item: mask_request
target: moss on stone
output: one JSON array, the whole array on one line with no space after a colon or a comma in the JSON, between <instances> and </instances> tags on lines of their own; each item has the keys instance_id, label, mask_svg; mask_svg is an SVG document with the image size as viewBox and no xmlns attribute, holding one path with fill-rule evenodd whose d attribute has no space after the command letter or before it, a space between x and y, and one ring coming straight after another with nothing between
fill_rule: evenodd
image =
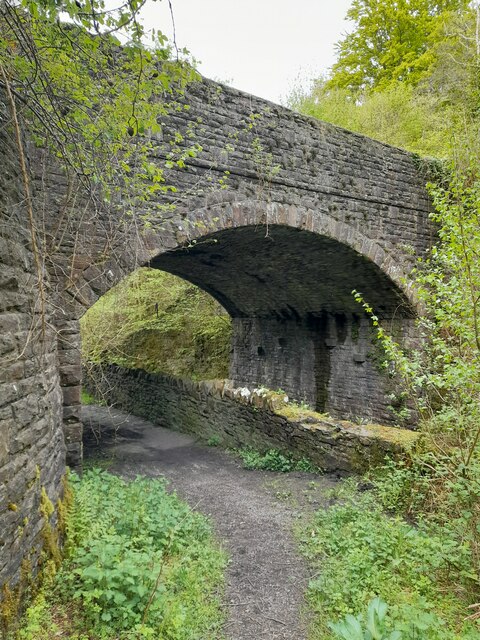
<instances>
[{"instance_id":1,"label":"moss on stone","mask_svg":"<svg viewBox=\"0 0 480 640\"><path fill-rule=\"evenodd\" d=\"M44 486L43 485L41 489L40 506L40 512L43 517L48 521L51 516L53 515L54 511L54 506L49 498Z\"/></svg>"},{"instance_id":2,"label":"moss on stone","mask_svg":"<svg viewBox=\"0 0 480 640\"><path fill-rule=\"evenodd\" d=\"M73 493L68 480L68 470L62 479L62 498L59 498L57 502L57 512L58 522L57 527L58 533L63 541L66 531L66 523L67 515L73 503Z\"/></svg>"},{"instance_id":3,"label":"moss on stone","mask_svg":"<svg viewBox=\"0 0 480 640\"><path fill-rule=\"evenodd\" d=\"M24 558L21 563L20 576L17 584L13 587L7 583L3 585L0 591L0 629L2 633L2 638L7 637L10 630L15 627L21 615L25 600L29 597L27 595L34 587L34 582L32 572L32 566L29 558Z\"/></svg>"},{"instance_id":4,"label":"moss on stone","mask_svg":"<svg viewBox=\"0 0 480 640\"><path fill-rule=\"evenodd\" d=\"M319 427L337 427L343 432L376 441L384 442L389 448L393 447L408 452L418 440L419 433L406 429L372 423L363 425L359 425L349 421L333 419L326 414L322 414L298 404L285 402L281 403L277 402L272 410L277 414L291 421L298 423L306 422L311 430L315 430L315 424ZM380 452L378 456L373 455L374 442L371 443L369 459L379 458L379 462L385 457L385 448L379 447ZM277 398L281 395L275 394Z\"/></svg>"},{"instance_id":5,"label":"moss on stone","mask_svg":"<svg viewBox=\"0 0 480 640\"><path fill-rule=\"evenodd\" d=\"M1 590L0 605L0 628L2 632L2 637L6 636L8 631L19 616L20 602L20 591L18 588L12 589L9 584L4 584Z\"/></svg>"},{"instance_id":6,"label":"moss on stone","mask_svg":"<svg viewBox=\"0 0 480 640\"><path fill-rule=\"evenodd\" d=\"M0 588L0 625L1 637L7 637L10 632L14 632L24 606L38 591L41 587L51 583L62 561L62 544L65 532L65 525L67 512L74 498L68 483L68 475L65 475L62 480L63 487L62 496L58 501L56 510L43 485L40 490L39 512L45 522L40 533L42 542L38 572L35 576L29 557L24 558L21 565L20 576L17 584L13 587L7 583ZM24 534L30 518L25 517L19 530L20 535ZM17 510L16 505L11 504L8 508L13 511ZM37 466L36 480L40 478L40 470ZM56 513L57 520L55 526L51 521Z\"/></svg>"},{"instance_id":7,"label":"moss on stone","mask_svg":"<svg viewBox=\"0 0 480 640\"><path fill-rule=\"evenodd\" d=\"M394 444L400 445L402 448L409 449L418 441L419 433L408 429L376 424L375 423L364 425L357 425L353 423L348 423L348 428L353 431L360 430L366 431L368 436Z\"/></svg>"},{"instance_id":8,"label":"moss on stone","mask_svg":"<svg viewBox=\"0 0 480 640\"><path fill-rule=\"evenodd\" d=\"M321 414L311 409L305 408L300 405L289 403L291 404L286 404L275 409L275 413L295 422L302 422L308 419L318 421L326 418L325 414Z\"/></svg>"}]
</instances>

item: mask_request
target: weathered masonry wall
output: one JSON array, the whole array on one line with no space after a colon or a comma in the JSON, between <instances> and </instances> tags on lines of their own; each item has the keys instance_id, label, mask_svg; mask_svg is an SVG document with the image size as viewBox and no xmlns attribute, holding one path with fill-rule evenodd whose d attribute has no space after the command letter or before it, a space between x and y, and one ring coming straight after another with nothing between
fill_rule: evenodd
<instances>
[{"instance_id":1,"label":"weathered masonry wall","mask_svg":"<svg viewBox=\"0 0 480 640\"><path fill-rule=\"evenodd\" d=\"M168 177L180 190L171 198L180 202L178 210L182 216L195 218L206 205L217 204L219 212L228 202L263 201L305 208L306 216L303 228L308 229L326 215L339 222L362 231L363 237L376 239L383 250L399 257L407 244L418 254L423 251L431 239L432 230L428 222L430 202L424 187L426 179L419 170L419 163L411 154L329 124L300 115L290 110L234 89L204 80L190 87L185 98L190 108L165 119L164 128L158 140L158 158L168 151L162 144L177 127L185 134L192 129L204 152L188 162L187 171L171 172ZM199 183L197 189L192 190L192 174L198 178L207 172L210 179ZM217 176L224 177L225 170L230 172L221 190L214 182ZM177 245L182 234L191 235L193 231L184 226L177 234ZM254 208L250 205L248 214L252 222L257 221ZM201 219L211 229L211 220Z\"/></svg>"},{"instance_id":2,"label":"weathered masonry wall","mask_svg":"<svg viewBox=\"0 0 480 640\"><path fill-rule=\"evenodd\" d=\"M379 422L383 424L394 424L397 420L392 410L392 405L399 401L397 395L401 390L392 386L392 382L385 374L381 366L384 356L374 338L370 319L363 315L351 314L325 314L317 318L300 318L296 320L280 320L273 318L234 318L230 377L236 386L257 387L263 385L272 389L282 389L293 399L306 402L321 413L326 412L337 418ZM397 326L400 339L406 340L412 337L415 322L405 317Z\"/></svg>"},{"instance_id":3,"label":"weathered masonry wall","mask_svg":"<svg viewBox=\"0 0 480 640\"><path fill-rule=\"evenodd\" d=\"M61 479L65 469L65 451L62 428L62 396L59 383L55 335L51 328L51 314L49 304L42 310L39 298L39 281L33 256L17 148L11 130L9 109L0 98L0 148L2 152L0 178L0 591L6 585L15 588L23 568L27 572L35 569L42 544L41 532L45 522L40 511L42 487L54 504L61 495Z\"/></svg>"},{"instance_id":4,"label":"weathered masonry wall","mask_svg":"<svg viewBox=\"0 0 480 640\"><path fill-rule=\"evenodd\" d=\"M293 453L299 458L306 457L321 468L330 471L348 473L365 470L372 463L381 461L386 454L398 454L417 437L412 432L389 427L361 426L334 420L307 412L292 418L274 410L275 401L259 392L250 392L245 388L236 388L228 381L193 382L138 370L129 370L112 365L105 368L90 366L85 377L86 389L111 405L169 428L193 434L205 440L214 437L227 446L239 447L248 445L263 450L274 448Z\"/></svg>"},{"instance_id":5,"label":"weathered masonry wall","mask_svg":"<svg viewBox=\"0 0 480 640\"><path fill-rule=\"evenodd\" d=\"M33 221L27 215L24 190L8 106L0 98L0 585L18 580L23 559L37 562L43 523L38 504L43 487L54 504L59 496L66 451L71 465L82 464L82 428L80 412L81 365L79 318L104 293L139 266L150 265L182 276L214 295L232 315L236 329L232 375L237 383L277 385L338 415L347 413L384 416L383 388L364 356L362 322L358 334L353 318L358 312L350 292L356 287L386 321L398 318L406 333L416 304L408 280L413 261L431 245L430 205L417 160L408 153L297 114L244 93L204 80L192 85L162 122L162 132L155 137L154 161L164 166L168 154L175 154L174 133L180 131L188 145L194 139L202 149L182 170L166 171L166 180L177 189L133 212L107 206L99 193L84 193L47 152L29 145ZM229 412L231 424L246 417L224 400L206 394L200 409L210 417L212 407ZM29 227L37 230L39 267L35 266ZM177 388L172 383L169 404L174 419ZM182 395L186 421L192 393ZM45 291L45 303L39 303L39 291Z\"/></svg>"},{"instance_id":6,"label":"weathered masonry wall","mask_svg":"<svg viewBox=\"0 0 480 640\"><path fill-rule=\"evenodd\" d=\"M38 205L46 212L47 236L53 249L49 268L58 311L54 320L60 337L60 369L69 460L74 466L81 461L81 441L78 319L93 302L137 266L148 264L189 279L219 299L235 319L240 330L244 321L266 327L278 321L275 334L281 334L287 321L289 334L298 344L303 334L297 330L298 323L310 326L328 313L349 316L359 311L351 307L351 289L358 288L377 311L388 297L389 305L379 314L388 321L413 298L408 283L412 264L431 243L433 231L428 219L430 206L418 160L408 153L333 126L294 113L279 106L204 79L190 86L170 115L162 118L162 131L155 138L154 160L162 166L175 145L170 144L176 131L183 133L185 144L198 143L202 150L181 170L166 170L166 180L177 190L162 197L162 205L169 201L175 208L161 214L148 203L130 216L120 209L98 209L97 202L68 201L65 178L45 155L35 161L37 185L45 189ZM274 373L281 387L301 378L303 386L296 390L299 397L316 393L315 403L341 415L344 407L356 404L351 389L357 389L358 404L353 413L369 416L376 402L377 419L384 419L381 379L374 382L368 365L357 365L355 348L346 353L348 342L327 353L331 375L343 367L339 352L344 351L351 377L346 394L329 379L329 398L323 399L325 383L317 356L324 346L317 337L316 389L301 368L302 362L314 363L310 338L305 339L296 359L282 362L293 374ZM239 348L245 335L240 331L232 377L240 382L252 380L241 352L255 351L257 343ZM260 383L277 365L268 350L255 364ZM306 239L307 235L324 240L322 247ZM365 390L375 402L365 408ZM139 216L150 216L148 230Z\"/></svg>"}]
</instances>

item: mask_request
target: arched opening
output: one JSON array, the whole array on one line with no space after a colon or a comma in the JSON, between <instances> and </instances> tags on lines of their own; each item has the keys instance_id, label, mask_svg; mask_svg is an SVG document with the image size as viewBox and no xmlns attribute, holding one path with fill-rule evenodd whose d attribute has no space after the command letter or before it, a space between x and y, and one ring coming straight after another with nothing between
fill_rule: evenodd
<instances>
[{"instance_id":1,"label":"arched opening","mask_svg":"<svg viewBox=\"0 0 480 640\"><path fill-rule=\"evenodd\" d=\"M231 319L223 307L211 296L186 280L157 269L141 267L125 278L99 298L95 304L88 309L81 319L82 357L85 367L94 364L98 365L115 364L128 369L139 369L153 373L159 373L174 377L198 380L227 378L229 369L231 334Z\"/></svg>"},{"instance_id":2,"label":"arched opening","mask_svg":"<svg viewBox=\"0 0 480 640\"><path fill-rule=\"evenodd\" d=\"M407 332L415 313L405 294L376 264L345 244L322 235L284 225L248 225L214 232L182 246L162 253L151 260L150 266L169 272L192 282L215 297L230 314L233 322L232 355L229 376L240 386L265 386L272 389L282 388L294 399L307 402L319 411L345 418L363 418L391 422L384 376L380 370L378 349L373 339L371 324L352 294L353 289L359 290L381 319L394 324L398 332Z\"/></svg>"},{"instance_id":3,"label":"arched opening","mask_svg":"<svg viewBox=\"0 0 480 640\"><path fill-rule=\"evenodd\" d=\"M375 245L365 244L367 257L354 247L362 246L362 237L354 234L349 245L340 232L341 240L319 233L283 224L224 224L225 220L213 232L195 237L169 250L151 251L148 265L153 273L166 272L196 286L213 297L230 314L232 330L228 372L206 368L198 372L187 364L185 370L163 370L169 375L202 380L228 376L235 387L281 389L294 401L306 403L319 412L346 419L373 421L385 424L399 423L392 408L397 402L392 384L381 365L384 357L375 339L371 322L353 296L352 289L359 291L381 319L399 338L411 336L415 312L406 292L393 279L400 281L399 271L391 260L377 260ZM136 335L137 349L146 348L155 357L155 341L150 340L148 329ZM181 361L184 345L172 340L166 347ZM147 305L153 327L157 323L154 294ZM195 318L189 318L190 325L183 343L188 342L195 330ZM136 368L156 369L137 363Z\"/></svg>"}]
</instances>

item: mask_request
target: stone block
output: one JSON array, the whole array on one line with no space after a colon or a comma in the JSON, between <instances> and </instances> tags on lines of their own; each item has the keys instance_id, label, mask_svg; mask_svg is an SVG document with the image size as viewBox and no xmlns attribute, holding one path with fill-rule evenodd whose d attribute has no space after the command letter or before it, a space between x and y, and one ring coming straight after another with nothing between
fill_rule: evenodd
<instances>
[{"instance_id":1,"label":"stone block","mask_svg":"<svg viewBox=\"0 0 480 640\"><path fill-rule=\"evenodd\" d=\"M38 418L39 412L39 399L36 393L30 393L30 394L13 403L12 406L13 414L17 427L24 427L34 422ZM29 383L29 388L31 388L32 383Z\"/></svg>"},{"instance_id":2,"label":"stone block","mask_svg":"<svg viewBox=\"0 0 480 640\"><path fill-rule=\"evenodd\" d=\"M12 425L13 420L0 420L0 468L5 464L8 458L9 452L10 437Z\"/></svg>"},{"instance_id":3,"label":"stone block","mask_svg":"<svg viewBox=\"0 0 480 640\"><path fill-rule=\"evenodd\" d=\"M14 336L10 334L0 334L0 356L4 356L11 353L16 350L16 341Z\"/></svg>"},{"instance_id":4,"label":"stone block","mask_svg":"<svg viewBox=\"0 0 480 640\"><path fill-rule=\"evenodd\" d=\"M80 398L81 388L78 384L77 386L68 386L62 387L63 397L63 403L65 406L76 405L80 405Z\"/></svg>"},{"instance_id":5,"label":"stone block","mask_svg":"<svg viewBox=\"0 0 480 640\"><path fill-rule=\"evenodd\" d=\"M64 422L78 422L80 418L81 412L81 404L76 404L72 405L63 406L63 418Z\"/></svg>"},{"instance_id":6,"label":"stone block","mask_svg":"<svg viewBox=\"0 0 480 640\"><path fill-rule=\"evenodd\" d=\"M67 451L69 451L72 443L78 443L82 441L83 429L83 425L80 421L76 423L70 423L64 426L64 432L65 440L67 447Z\"/></svg>"},{"instance_id":7,"label":"stone block","mask_svg":"<svg viewBox=\"0 0 480 640\"><path fill-rule=\"evenodd\" d=\"M81 354L79 349L75 348L67 348L59 350L58 355L58 359L60 367L67 366L71 366L78 365L81 361Z\"/></svg>"},{"instance_id":8,"label":"stone block","mask_svg":"<svg viewBox=\"0 0 480 640\"><path fill-rule=\"evenodd\" d=\"M78 364L70 365L65 365L60 367L60 382L62 386L67 386L80 385L82 378L82 367L80 361Z\"/></svg>"},{"instance_id":9,"label":"stone block","mask_svg":"<svg viewBox=\"0 0 480 640\"><path fill-rule=\"evenodd\" d=\"M4 417L13 415L13 411L12 407L15 402L24 396L25 387L22 380L16 382L0 384L0 415Z\"/></svg>"}]
</instances>

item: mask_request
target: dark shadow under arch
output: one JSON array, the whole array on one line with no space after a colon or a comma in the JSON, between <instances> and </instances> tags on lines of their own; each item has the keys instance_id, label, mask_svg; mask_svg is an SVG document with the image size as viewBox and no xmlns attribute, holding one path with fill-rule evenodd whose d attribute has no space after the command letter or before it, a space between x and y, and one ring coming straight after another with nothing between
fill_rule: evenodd
<instances>
[{"instance_id":1,"label":"dark shadow under arch","mask_svg":"<svg viewBox=\"0 0 480 640\"><path fill-rule=\"evenodd\" d=\"M214 232L154 257L149 265L189 280L215 297L232 316L234 329L230 377L239 385L281 388L297 400L305 400L321 411L327 411L339 417L369 419L387 423L392 421L387 399L388 381L380 369L378 347L373 340L371 323L352 294L353 289L359 290L381 319L394 325L399 333L408 332L415 314L407 296L378 265L349 246L326 236L282 224L238 226Z\"/></svg>"},{"instance_id":2,"label":"dark shadow under arch","mask_svg":"<svg viewBox=\"0 0 480 640\"><path fill-rule=\"evenodd\" d=\"M376 264L347 245L322 235L284 225L235 227L212 233L181 247L163 253L152 260L150 265L189 280L217 298L233 317L275 317L279 319L297 319L326 312L334 314L359 313L360 309L352 294L353 289L360 291L380 316L389 318L398 315L412 317L414 312L405 294Z\"/></svg>"}]
</instances>

